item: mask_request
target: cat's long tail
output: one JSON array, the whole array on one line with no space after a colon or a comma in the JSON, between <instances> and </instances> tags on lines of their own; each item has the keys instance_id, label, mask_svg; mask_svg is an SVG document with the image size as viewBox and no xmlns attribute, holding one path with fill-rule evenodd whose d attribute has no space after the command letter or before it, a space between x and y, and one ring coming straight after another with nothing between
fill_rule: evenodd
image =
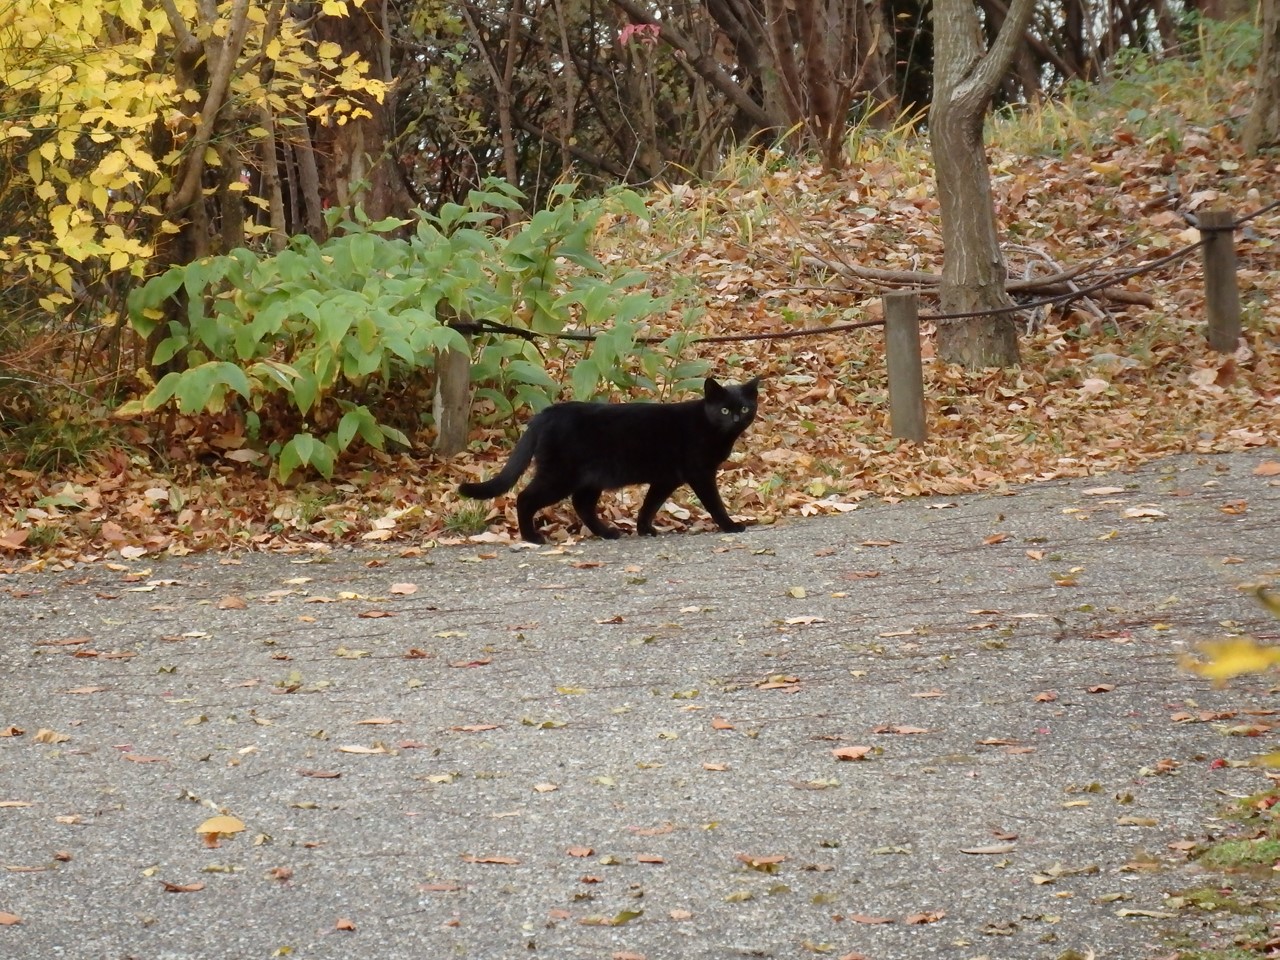
<instances>
[{"instance_id":1,"label":"cat's long tail","mask_svg":"<svg viewBox=\"0 0 1280 960\"><path fill-rule=\"evenodd\" d=\"M463 483L459 485L458 490L462 495L477 499L486 499L495 497L511 489L533 460L538 438L542 425L539 419L535 418L521 437L503 468L498 474L486 481Z\"/></svg>"}]
</instances>

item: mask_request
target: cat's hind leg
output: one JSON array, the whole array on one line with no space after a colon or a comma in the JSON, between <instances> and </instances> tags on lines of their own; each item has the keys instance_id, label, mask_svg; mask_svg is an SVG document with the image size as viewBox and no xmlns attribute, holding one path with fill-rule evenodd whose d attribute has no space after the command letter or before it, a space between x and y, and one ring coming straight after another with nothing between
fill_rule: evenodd
<instances>
[{"instance_id":1,"label":"cat's hind leg","mask_svg":"<svg viewBox=\"0 0 1280 960\"><path fill-rule=\"evenodd\" d=\"M642 535L656 535L656 531L653 526L653 521L658 511L679 485L678 483L662 482L654 482L649 487L637 517L637 532Z\"/></svg>"},{"instance_id":2,"label":"cat's hind leg","mask_svg":"<svg viewBox=\"0 0 1280 960\"><path fill-rule=\"evenodd\" d=\"M535 525L534 519L537 512L562 500L572 492L567 486L543 475L536 475L516 498L517 513L521 537L527 542L541 544L547 542Z\"/></svg>"},{"instance_id":3,"label":"cat's hind leg","mask_svg":"<svg viewBox=\"0 0 1280 960\"><path fill-rule=\"evenodd\" d=\"M621 536L620 532L600 519L597 512L597 505L602 492L599 488L581 488L574 491L572 495L572 502L575 510L586 527L594 534L605 539L616 539Z\"/></svg>"}]
</instances>

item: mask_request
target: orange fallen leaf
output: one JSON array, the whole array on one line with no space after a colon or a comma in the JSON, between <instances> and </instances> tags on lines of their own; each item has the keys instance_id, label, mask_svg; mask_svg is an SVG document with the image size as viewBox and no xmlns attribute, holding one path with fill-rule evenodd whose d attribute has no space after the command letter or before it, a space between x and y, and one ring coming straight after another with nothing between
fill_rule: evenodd
<instances>
[{"instance_id":1,"label":"orange fallen leaf","mask_svg":"<svg viewBox=\"0 0 1280 960\"><path fill-rule=\"evenodd\" d=\"M389 589L389 593L393 595L411 595L417 592L418 587L415 583L394 583Z\"/></svg>"},{"instance_id":2,"label":"orange fallen leaf","mask_svg":"<svg viewBox=\"0 0 1280 960\"><path fill-rule=\"evenodd\" d=\"M489 856L480 856L464 854L461 858L464 862L478 864L517 865L522 862L517 858L511 857L493 855Z\"/></svg>"},{"instance_id":3,"label":"orange fallen leaf","mask_svg":"<svg viewBox=\"0 0 1280 960\"><path fill-rule=\"evenodd\" d=\"M1034 698L1034 702L1055 702L1058 698L1056 691L1048 690L1037 694Z\"/></svg>"},{"instance_id":4,"label":"orange fallen leaf","mask_svg":"<svg viewBox=\"0 0 1280 960\"><path fill-rule=\"evenodd\" d=\"M206 885L202 882L196 882L188 884L176 884L162 881L162 887L166 892L175 893L180 893L197 892L203 890Z\"/></svg>"},{"instance_id":5,"label":"orange fallen leaf","mask_svg":"<svg viewBox=\"0 0 1280 960\"><path fill-rule=\"evenodd\" d=\"M22 922L20 917L11 913L0 911L0 925L7 926L12 925L16 925Z\"/></svg>"},{"instance_id":6,"label":"orange fallen leaf","mask_svg":"<svg viewBox=\"0 0 1280 960\"><path fill-rule=\"evenodd\" d=\"M387 618L397 616L394 612L379 610L370 610L358 613L358 618L371 619Z\"/></svg>"},{"instance_id":7,"label":"orange fallen leaf","mask_svg":"<svg viewBox=\"0 0 1280 960\"><path fill-rule=\"evenodd\" d=\"M1101 693L1110 692L1115 689L1113 684L1098 684L1086 688L1088 693Z\"/></svg>"},{"instance_id":8,"label":"orange fallen leaf","mask_svg":"<svg viewBox=\"0 0 1280 960\"><path fill-rule=\"evenodd\" d=\"M233 595L229 595L224 597L217 603L217 608L221 610L241 610L247 608L247 603L243 598Z\"/></svg>"},{"instance_id":9,"label":"orange fallen leaf","mask_svg":"<svg viewBox=\"0 0 1280 960\"><path fill-rule=\"evenodd\" d=\"M167 762L167 758L159 756L142 755L131 753L126 753L121 756L124 760L136 763L158 763Z\"/></svg>"},{"instance_id":10,"label":"orange fallen leaf","mask_svg":"<svg viewBox=\"0 0 1280 960\"><path fill-rule=\"evenodd\" d=\"M422 892L457 892L463 889L462 885L454 882L434 882L428 883L420 884L417 889Z\"/></svg>"},{"instance_id":11,"label":"orange fallen leaf","mask_svg":"<svg viewBox=\"0 0 1280 960\"><path fill-rule=\"evenodd\" d=\"M674 832L675 826L669 822L660 826L654 827L642 827L634 826L628 827L629 831L638 836L656 836L669 834Z\"/></svg>"},{"instance_id":12,"label":"orange fallen leaf","mask_svg":"<svg viewBox=\"0 0 1280 960\"><path fill-rule=\"evenodd\" d=\"M12 725L5 728L0 728L0 738L23 736L26 730Z\"/></svg>"},{"instance_id":13,"label":"orange fallen leaf","mask_svg":"<svg viewBox=\"0 0 1280 960\"><path fill-rule=\"evenodd\" d=\"M650 854L640 854L635 857L638 863L657 865L665 864L665 860L662 856Z\"/></svg>"},{"instance_id":14,"label":"orange fallen leaf","mask_svg":"<svg viewBox=\"0 0 1280 960\"><path fill-rule=\"evenodd\" d=\"M1272 461L1268 460L1261 463L1252 471L1254 476L1280 476L1280 461Z\"/></svg>"},{"instance_id":15,"label":"orange fallen leaf","mask_svg":"<svg viewBox=\"0 0 1280 960\"><path fill-rule=\"evenodd\" d=\"M591 856L594 852L592 848L587 846L573 846L566 850L567 855L578 858L583 858Z\"/></svg>"},{"instance_id":16,"label":"orange fallen leaf","mask_svg":"<svg viewBox=\"0 0 1280 960\"><path fill-rule=\"evenodd\" d=\"M872 748L868 746L852 746L833 749L831 752L836 759L842 761L854 761L867 759Z\"/></svg>"},{"instance_id":17,"label":"orange fallen leaf","mask_svg":"<svg viewBox=\"0 0 1280 960\"><path fill-rule=\"evenodd\" d=\"M341 772L325 770L300 768L297 772L302 777L321 779L335 779L341 777Z\"/></svg>"},{"instance_id":18,"label":"orange fallen leaf","mask_svg":"<svg viewBox=\"0 0 1280 960\"><path fill-rule=\"evenodd\" d=\"M875 916L859 914L848 915L845 919L851 922L870 925L891 924L896 922L893 918L889 917Z\"/></svg>"},{"instance_id":19,"label":"orange fallen leaf","mask_svg":"<svg viewBox=\"0 0 1280 960\"><path fill-rule=\"evenodd\" d=\"M1009 539L1009 533L1000 532L985 537L982 542L985 545L994 545L1002 543Z\"/></svg>"},{"instance_id":20,"label":"orange fallen leaf","mask_svg":"<svg viewBox=\"0 0 1280 960\"><path fill-rule=\"evenodd\" d=\"M346 918L339 918L335 924L335 929L341 931L355 931L356 929L354 922Z\"/></svg>"},{"instance_id":21,"label":"orange fallen leaf","mask_svg":"<svg viewBox=\"0 0 1280 960\"><path fill-rule=\"evenodd\" d=\"M735 729L733 724L721 717L716 716L711 719L710 724L713 729L722 730L731 730Z\"/></svg>"},{"instance_id":22,"label":"orange fallen leaf","mask_svg":"<svg viewBox=\"0 0 1280 960\"><path fill-rule=\"evenodd\" d=\"M284 866L280 866L272 869L268 873L269 877L281 882L285 882L292 878L293 874L292 868Z\"/></svg>"}]
</instances>

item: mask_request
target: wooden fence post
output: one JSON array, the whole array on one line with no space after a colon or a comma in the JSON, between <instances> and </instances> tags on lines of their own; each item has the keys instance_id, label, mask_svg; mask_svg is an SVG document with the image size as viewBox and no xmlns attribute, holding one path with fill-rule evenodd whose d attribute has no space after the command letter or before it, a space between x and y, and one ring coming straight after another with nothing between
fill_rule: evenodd
<instances>
[{"instance_id":1,"label":"wooden fence post","mask_svg":"<svg viewBox=\"0 0 1280 960\"><path fill-rule=\"evenodd\" d=\"M1236 260L1234 236L1234 212L1229 209L1217 208L1201 211L1197 217L1198 227L1203 237L1202 258L1204 276L1208 342L1211 349L1221 353L1235 352L1241 333L1241 310L1236 271Z\"/></svg>"},{"instance_id":2,"label":"wooden fence post","mask_svg":"<svg viewBox=\"0 0 1280 960\"><path fill-rule=\"evenodd\" d=\"M920 442L926 439L923 379L918 314L918 296L910 292L887 293L882 299L885 321L885 344L889 386L891 432L893 436Z\"/></svg>"},{"instance_id":3,"label":"wooden fence post","mask_svg":"<svg viewBox=\"0 0 1280 960\"><path fill-rule=\"evenodd\" d=\"M462 451L466 446L469 430L469 417L471 405L470 370L470 353L458 350L449 349L437 351L435 362L436 381L433 402L433 415L437 432L434 449L441 457L450 457Z\"/></svg>"}]
</instances>

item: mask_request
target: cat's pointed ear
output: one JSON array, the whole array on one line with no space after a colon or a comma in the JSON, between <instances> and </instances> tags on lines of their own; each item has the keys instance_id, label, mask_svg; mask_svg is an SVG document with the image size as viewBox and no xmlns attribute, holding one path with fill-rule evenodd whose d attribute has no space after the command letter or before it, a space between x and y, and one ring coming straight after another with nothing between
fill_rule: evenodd
<instances>
[{"instance_id":1,"label":"cat's pointed ear","mask_svg":"<svg viewBox=\"0 0 1280 960\"><path fill-rule=\"evenodd\" d=\"M707 377L704 383L704 397L710 401L714 401L725 394L725 388L713 378Z\"/></svg>"},{"instance_id":2,"label":"cat's pointed ear","mask_svg":"<svg viewBox=\"0 0 1280 960\"><path fill-rule=\"evenodd\" d=\"M759 386L761 382L761 376L757 376L741 385L742 389L753 397L757 395Z\"/></svg>"}]
</instances>

